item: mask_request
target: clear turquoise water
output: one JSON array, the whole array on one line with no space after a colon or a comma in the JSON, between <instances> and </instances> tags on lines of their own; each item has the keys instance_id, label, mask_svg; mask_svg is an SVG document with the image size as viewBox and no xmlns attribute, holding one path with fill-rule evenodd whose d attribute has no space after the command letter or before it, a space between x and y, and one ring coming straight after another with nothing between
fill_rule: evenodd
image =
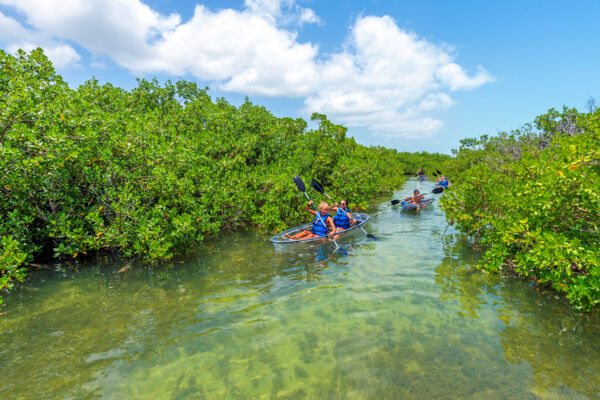
<instances>
[{"instance_id":1,"label":"clear turquoise water","mask_svg":"<svg viewBox=\"0 0 600 400\"><path fill-rule=\"evenodd\" d=\"M76 271L60 269L41 272L28 281L27 285L6 296L0 319L0 398L121 399L213 399L217 398L286 399L580 399L600 397L600 320L597 314L576 313L551 293L538 292L520 280L487 275L471 268L477 257L451 227L441 243L446 221L436 203L419 214L402 213L385 199L368 210L374 216L366 228L381 239L374 242L359 232L342 241L347 253L331 255L333 245L275 250L266 235L240 232L203 245L183 260L157 268L136 267L119 275L123 262L101 259ZM429 190L432 184L411 182L393 198L405 197L416 186Z\"/></svg>"}]
</instances>

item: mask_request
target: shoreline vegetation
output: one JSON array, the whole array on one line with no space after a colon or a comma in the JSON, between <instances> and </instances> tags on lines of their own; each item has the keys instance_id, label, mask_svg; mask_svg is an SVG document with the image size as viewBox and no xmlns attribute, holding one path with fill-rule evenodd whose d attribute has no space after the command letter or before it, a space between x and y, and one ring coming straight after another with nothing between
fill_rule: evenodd
<instances>
[{"instance_id":1,"label":"shoreline vegetation","mask_svg":"<svg viewBox=\"0 0 600 400\"><path fill-rule=\"evenodd\" d=\"M574 308L588 311L600 304L600 111L591 100L590 110L586 114L565 107L562 111L551 109L548 113L538 116L533 123L513 132L462 140L460 148L454 152L454 158L444 163L445 173L457 182L442 198L440 203L448 221L472 238L473 245L483 251L479 267L490 272L504 272L521 276L537 287L550 287L565 296Z\"/></svg>"},{"instance_id":2,"label":"shoreline vegetation","mask_svg":"<svg viewBox=\"0 0 600 400\"><path fill-rule=\"evenodd\" d=\"M28 269L41 259L73 259L97 252L109 252L126 259L139 259L151 264L165 261L221 231L249 228L275 232L305 220L304 199L290 180L295 175L319 178L335 198L347 198L353 208L365 207L369 199L389 193L404 182L407 170L423 160L429 165L449 159L447 155L420 153L413 155L382 147L362 146L346 135L347 128L329 121L325 115L314 113L311 118L319 127L310 130L303 119L281 118L247 100L237 108L221 98L212 99L194 83L183 81L161 83L139 79L137 88L126 90L92 79L75 89L69 88L40 49L28 53L20 51L14 56L0 51L0 228L0 290L9 289L25 278Z\"/></svg>"}]
</instances>

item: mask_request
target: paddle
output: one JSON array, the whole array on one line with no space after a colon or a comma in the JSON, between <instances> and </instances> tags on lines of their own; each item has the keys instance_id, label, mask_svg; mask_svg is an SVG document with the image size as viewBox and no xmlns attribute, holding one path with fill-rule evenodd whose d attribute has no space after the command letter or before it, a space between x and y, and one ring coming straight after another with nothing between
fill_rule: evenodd
<instances>
[{"instance_id":1,"label":"paddle","mask_svg":"<svg viewBox=\"0 0 600 400\"><path fill-rule=\"evenodd\" d=\"M319 182L312 178L311 185L314 189L320 193L325 194L331 201L335 203L333 199L326 193L324 188ZM376 239L376 237L365 230L359 225L357 225L366 235L369 238ZM349 214L346 210L346 214L349 215Z\"/></svg>"},{"instance_id":2,"label":"paddle","mask_svg":"<svg viewBox=\"0 0 600 400\"><path fill-rule=\"evenodd\" d=\"M303 192L308 200L311 201L310 197L309 196L306 192L305 184L304 183L301 178L297 175L292 179L300 191ZM326 228L328 227L327 226L325 222L322 218L318 209L314 206L314 202L313 204L313 209L315 210L316 214L325 227ZM340 247L332 235L331 238L335 244L336 245L336 249L334 252L340 249Z\"/></svg>"},{"instance_id":3,"label":"paddle","mask_svg":"<svg viewBox=\"0 0 600 400\"><path fill-rule=\"evenodd\" d=\"M444 188L440 186L433 189L432 192L434 194L438 194L443 192L444 190ZM392 205L396 205L400 203L402 201L400 200L394 199L396 200L392 200L391 203Z\"/></svg>"},{"instance_id":4,"label":"paddle","mask_svg":"<svg viewBox=\"0 0 600 400\"><path fill-rule=\"evenodd\" d=\"M402 200L394 199L396 200L392 200L391 203L392 205L396 205L402 202L400 201ZM429 199L424 199L424 200L428 201L426 200L431 200L431 198Z\"/></svg>"}]
</instances>

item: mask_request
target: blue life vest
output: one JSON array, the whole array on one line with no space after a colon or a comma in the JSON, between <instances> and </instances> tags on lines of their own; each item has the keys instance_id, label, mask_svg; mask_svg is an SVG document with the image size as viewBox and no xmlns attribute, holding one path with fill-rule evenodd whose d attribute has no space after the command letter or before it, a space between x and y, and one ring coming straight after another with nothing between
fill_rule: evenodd
<instances>
[{"instance_id":1,"label":"blue life vest","mask_svg":"<svg viewBox=\"0 0 600 400\"><path fill-rule=\"evenodd\" d=\"M331 218L331 217L328 213L324 216L320 216L320 212L314 219L311 231L314 234L321 236L327 236L329 231L328 232L327 226L322 224L326 222L327 218ZM320 222L322 218L323 222Z\"/></svg>"},{"instance_id":2,"label":"blue life vest","mask_svg":"<svg viewBox=\"0 0 600 400\"><path fill-rule=\"evenodd\" d=\"M339 206L336 214L333 220L336 227L340 227L341 228L346 229L350 227L350 220L347 215L346 212L351 212L347 208L344 212Z\"/></svg>"},{"instance_id":3,"label":"blue life vest","mask_svg":"<svg viewBox=\"0 0 600 400\"><path fill-rule=\"evenodd\" d=\"M439 182L440 185L446 188L448 188L449 184L449 181L447 180L443 180Z\"/></svg>"}]
</instances>

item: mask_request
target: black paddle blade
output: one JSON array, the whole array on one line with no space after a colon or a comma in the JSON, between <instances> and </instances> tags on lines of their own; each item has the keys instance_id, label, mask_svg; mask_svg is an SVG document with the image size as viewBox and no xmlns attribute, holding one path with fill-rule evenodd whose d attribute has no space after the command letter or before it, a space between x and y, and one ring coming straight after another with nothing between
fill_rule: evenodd
<instances>
[{"instance_id":1,"label":"black paddle blade","mask_svg":"<svg viewBox=\"0 0 600 400\"><path fill-rule=\"evenodd\" d=\"M438 174L438 175L442 176L442 173L438 170L436 170Z\"/></svg>"},{"instance_id":2,"label":"black paddle blade","mask_svg":"<svg viewBox=\"0 0 600 400\"><path fill-rule=\"evenodd\" d=\"M434 172L431 174L435 177L437 177L437 174Z\"/></svg>"},{"instance_id":3,"label":"black paddle blade","mask_svg":"<svg viewBox=\"0 0 600 400\"><path fill-rule=\"evenodd\" d=\"M311 185L314 189L320 193L324 193L325 191L323 187L319 182L314 179L311 180Z\"/></svg>"},{"instance_id":4,"label":"black paddle blade","mask_svg":"<svg viewBox=\"0 0 600 400\"><path fill-rule=\"evenodd\" d=\"M305 185L303 181L300 177L301 176L295 175L297 176L294 176L293 180L296 185L301 192L305 192L306 190Z\"/></svg>"},{"instance_id":5,"label":"black paddle blade","mask_svg":"<svg viewBox=\"0 0 600 400\"><path fill-rule=\"evenodd\" d=\"M394 199L396 200L392 200L391 203L393 205L399 204L400 202L400 200Z\"/></svg>"},{"instance_id":6,"label":"black paddle blade","mask_svg":"<svg viewBox=\"0 0 600 400\"><path fill-rule=\"evenodd\" d=\"M442 188L444 187L437 187L439 188L434 188L432 191L432 193L437 194L442 193L444 189Z\"/></svg>"},{"instance_id":7,"label":"black paddle blade","mask_svg":"<svg viewBox=\"0 0 600 400\"><path fill-rule=\"evenodd\" d=\"M375 239L377 238L373 235L368 233L366 236L367 236L368 238Z\"/></svg>"}]
</instances>

